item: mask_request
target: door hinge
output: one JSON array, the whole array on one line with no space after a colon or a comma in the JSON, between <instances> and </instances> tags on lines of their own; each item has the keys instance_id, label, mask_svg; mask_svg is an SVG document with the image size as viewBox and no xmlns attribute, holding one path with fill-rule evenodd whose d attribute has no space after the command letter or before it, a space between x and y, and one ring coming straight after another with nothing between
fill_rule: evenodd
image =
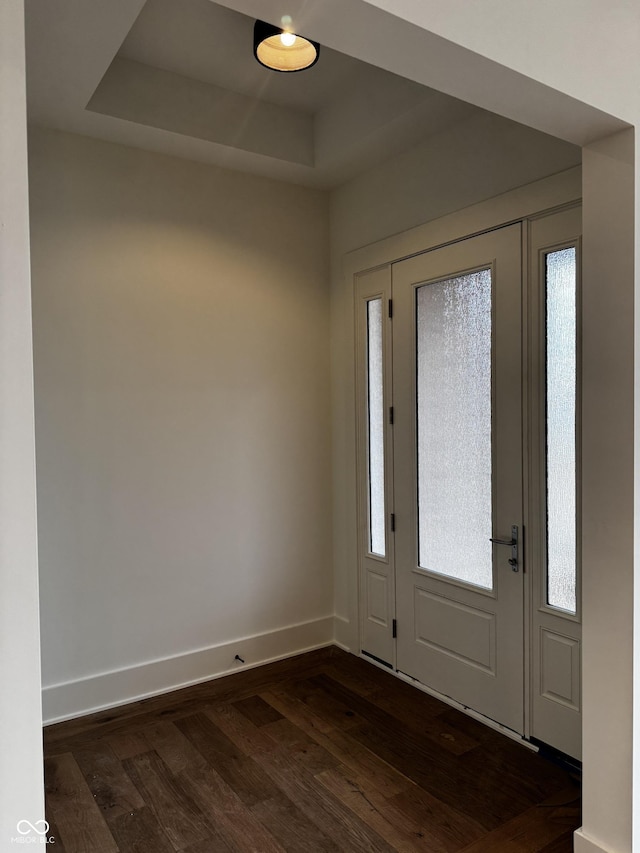
<instances>
[{"instance_id":1,"label":"door hinge","mask_svg":"<svg viewBox=\"0 0 640 853\"><path fill-rule=\"evenodd\" d=\"M390 405L389 410L389 424L392 425L394 424L394 407Z\"/></svg>"},{"instance_id":2,"label":"door hinge","mask_svg":"<svg viewBox=\"0 0 640 853\"><path fill-rule=\"evenodd\" d=\"M390 527L392 532L395 532L395 514L391 512L390 517Z\"/></svg>"},{"instance_id":3,"label":"door hinge","mask_svg":"<svg viewBox=\"0 0 640 853\"><path fill-rule=\"evenodd\" d=\"M392 299L388 299L388 316L391 320L393 316L393 303Z\"/></svg>"},{"instance_id":4,"label":"door hinge","mask_svg":"<svg viewBox=\"0 0 640 853\"><path fill-rule=\"evenodd\" d=\"M392 621L392 638L397 638L397 620L394 618Z\"/></svg>"}]
</instances>

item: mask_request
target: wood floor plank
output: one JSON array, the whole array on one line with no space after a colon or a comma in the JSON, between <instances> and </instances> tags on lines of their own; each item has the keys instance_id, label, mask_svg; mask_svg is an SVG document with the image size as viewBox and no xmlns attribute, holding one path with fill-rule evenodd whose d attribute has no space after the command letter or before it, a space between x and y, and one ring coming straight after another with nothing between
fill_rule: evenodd
<instances>
[{"instance_id":1,"label":"wood floor plank","mask_svg":"<svg viewBox=\"0 0 640 853\"><path fill-rule=\"evenodd\" d=\"M533 807L502 825L464 849L461 853L494 853L498 850L507 853L537 853L566 834L567 829L575 825L575 816L560 810L551 810L537 807Z\"/></svg>"},{"instance_id":2,"label":"wood floor plank","mask_svg":"<svg viewBox=\"0 0 640 853\"><path fill-rule=\"evenodd\" d=\"M268 853L277 853L282 849L270 833L261 826L237 794L207 761L182 732L172 723L163 723L146 729L146 736L160 756L195 802L206 812L209 823L231 849L239 851L254 849L251 845L258 845L256 849Z\"/></svg>"},{"instance_id":3,"label":"wood floor plank","mask_svg":"<svg viewBox=\"0 0 640 853\"><path fill-rule=\"evenodd\" d=\"M240 799L236 793L211 766L203 770L198 767L178 774L178 778L185 789L208 815L209 822L236 853L244 853L251 850L257 853L281 853L284 849L274 836L255 818L250 810Z\"/></svg>"},{"instance_id":4,"label":"wood floor plank","mask_svg":"<svg viewBox=\"0 0 640 853\"><path fill-rule=\"evenodd\" d=\"M310 719L303 713L299 712L300 701L279 693L266 693L262 695L270 702L274 702L288 719L293 722L337 759L339 763L343 763L358 772L368 775L380 792L386 796L391 796L405 790L412 782L388 763L382 760L358 741L351 738L330 726L317 726L314 714Z\"/></svg>"},{"instance_id":5,"label":"wood floor plank","mask_svg":"<svg viewBox=\"0 0 640 853\"><path fill-rule=\"evenodd\" d=\"M324 672L344 683L355 692L363 696L370 695L379 691L394 691L398 685L408 686L401 682L387 670L383 669L364 659L355 655L345 654L338 654L326 661L324 667Z\"/></svg>"},{"instance_id":6,"label":"wood floor plank","mask_svg":"<svg viewBox=\"0 0 640 853\"><path fill-rule=\"evenodd\" d=\"M121 853L174 853L175 849L166 833L161 828L153 812L145 807L118 815L110 822L110 829L117 843Z\"/></svg>"},{"instance_id":7,"label":"wood floor plank","mask_svg":"<svg viewBox=\"0 0 640 853\"><path fill-rule=\"evenodd\" d=\"M261 824L266 827L279 842L285 850L291 853L339 853L343 850L282 793L276 797L259 803L252 807L251 812Z\"/></svg>"},{"instance_id":8,"label":"wood floor plank","mask_svg":"<svg viewBox=\"0 0 640 853\"><path fill-rule=\"evenodd\" d=\"M133 733L126 733L110 736L105 739L115 754L120 760L149 751L150 747L144 736L141 732Z\"/></svg>"},{"instance_id":9,"label":"wood floor plank","mask_svg":"<svg viewBox=\"0 0 640 853\"><path fill-rule=\"evenodd\" d=\"M101 740L93 744L85 744L74 750L73 755L84 776L98 806L108 821L115 817L141 808L145 805L144 801L123 768L122 764L106 741Z\"/></svg>"},{"instance_id":10,"label":"wood floor plank","mask_svg":"<svg viewBox=\"0 0 640 853\"><path fill-rule=\"evenodd\" d=\"M194 745L210 764L215 765L217 761L233 758L241 758L243 753L206 714L199 712L176 721L175 725Z\"/></svg>"},{"instance_id":11,"label":"wood floor plank","mask_svg":"<svg viewBox=\"0 0 640 853\"><path fill-rule=\"evenodd\" d=\"M409 702L404 695L398 696L389 691L383 691L376 693L368 698L371 703L390 714L401 724L408 727L416 732L421 732L434 739L454 754L458 755L478 746L479 741L449 723L442 715L442 703L437 702L440 707L440 713L432 707L432 703L438 701L412 687L407 686L408 690L418 694Z\"/></svg>"},{"instance_id":12,"label":"wood floor plank","mask_svg":"<svg viewBox=\"0 0 640 853\"><path fill-rule=\"evenodd\" d=\"M252 757L241 757L218 762L214 767L217 772L234 791L243 803L248 806L252 806L260 802L277 796L279 792L278 786L257 762Z\"/></svg>"},{"instance_id":13,"label":"wood floor plank","mask_svg":"<svg viewBox=\"0 0 640 853\"><path fill-rule=\"evenodd\" d=\"M541 808L572 809L578 813L581 811L581 780L571 773L567 786L546 797L538 804Z\"/></svg>"},{"instance_id":14,"label":"wood floor plank","mask_svg":"<svg viewBox=\"0 0 640 853\"><path fill-rule=\"evenodd\" d=\"M234 703L232 705L258 727L275 722L283 718L281 714L259 696L255 695Z\"/></svg>"},{"instance_id":15,"label":"wood floor plank","mask_svg":"<svg viewBox=\"0 0 640 853\"><path fill-rule=\"evenodd\" d=\"M381 695L375 694L367 698L363 698L328 676L322 674L308 680L314 685L339 701L367 722L373 725L392 728L401 726L412 731L418 738L426 738L454 755L461 755L478 746L478 741L450 726L436 714L422 713L422 708L425 695L414 689L415 696L410 704L393 699L393 695L388 691Z\"/></svg>"},{"instance_id":16,"label":"wood floor plank","mask_svg":"<svg viewBox=\"0 0 640 853\"><path fill-rule=\"evenodd\" d=\"M59 853L67 853L59 830L51 813L49 804L47 802L47 808L46 819L49 825L48 838L53 838L53 844L56 846L49 845L50 851L54 849Z\"/></svg>"},{"instance_id":17,"label":"wood floor plank","mask_svg":"<svg viewBox=\"0 0 640 853\"><path fill-rule=\"evenodd\" d=\"M396 814L401 815L401 820L391 820L393 809L386 800L374 791L367 790L366 782L344 768L339 767L319 774L317 778L331 793L391 845L393 849L405 853L422 850L428 853L448 853L449 848L438 840L420 828L411 833L408 818L396 809Z\"/></svg>"},{"instance_id":18,"label":"wood floor plank","mask_svg":"<svg viewBox=\"0 0 640 853\"><path fill-rule=\"evenodd\" d=\"M325 733L331 731L335 728L334 724L315 712L300 699L290 693L286 686L275 686L270 690L262 692L261 697L276 709L280 711L286 718L306 731L316 730Z\"/></svg>"},{"instance_id":19,"label":"wood floor plank","mask_svg":"<svg viewBox=\"0 0 640 853\"><path fill-rule=\"evenodd\" d=\"M471 753L466 753L455 761L448 761L444 750L429 749L401 731L381 730L373 726L352 728L350 736L360 741L420 787L452 808L457 808L479 823L487 830L493 830L497 826L528 808L533 803L522 789L510 786L505 791L499 781L492 778L493 785L486 784L482 769L469 772L459 763Z\"/></svg>"},{"instance_id":20,"label":"wood floor plank","mask_svg":"<svg viewBox=\"0 0 640 853\"><path fill-rule=\"evenodd\" d=\"M394 849L335 797L319 782L312 776L306 772L282 750L277 750L267 756L263 754L259 755L256 760L263 763L266 772L274 778L284 793L312 822L333 839L335 843L343 845L343 849L360 853L367 851L390 851Z\"/></svg>"},{"instance_id":21,"label":"wood floor plank","mask_svg":"<svg viewBox=\"0 0 640 853\"><path fill-rule=\"evenodd\" d=\"M566 831L554 841L546 845L537 852L539 853L573 853L574 847L574 829Z\"/></svg>"},{"instance_id":22,"label":"wood floor plank","mask_svg":"<svg viewBox=\"0 0 640 853\"><path fill-rule=\"evenodd\" d=\"M320 744L340 762L367 779L383 796L390 797L414 787L414 782L386 761L381 759L365 745L338 731L334 731L319 740ZM314 737L320 737L314 733Z\"/></svg>"},{"instance_id":23,"label":"wood floor plank","mask_svg":"<svg viewBox=\"0 0 640 853\"><path fill-rule=\"evenodd\" d=\"M388 801L401 822L403 815L416 832L421 831L428 836L433 836L448 850L457 851L486 834L486 829L476 820L459 808L449 805L434 795L414 784Z\"/></svg>"},{"instance_id":24,"label":"wood floor plank","mask_svg":"<svg viewBox=\"0 0 640 853\"><path fill-rule=\"evenodd\" d=\"M252 758L244 755L228 737L204 714L200 713L177 721L176 726L191 742L204 758L229 785L246 805L251 805L278 795L278 790L268 775Z\"/></svg>"},{"instance_id":25,"label":"wood floor plank","mask_svg":"<svg viewBox=\"0 0 640 853\"><path fill-rule=\"evenodd\" d=\"M204 840L209 833L205 814L185 789L178 777L172 773L155 751L134 756L123 761L125 769L134 782L147 804L153 811L158 822L170 840L175 849L179 850L191 844Z\"/></svg>"},{"instance_id":26,"label":"wood floor plank","mask_svg":"<svg viewBox=\"0 0 640 853\"><path fill-rule=\"evenodd\" d=\"M51 813L62 843L67 853L86 853L97 849L103 853L117 853L118 848L108 828L80 769L71 753L67 753L49 757L45 762L45 783L48 809Z\"/></svg>"},{"instance_id":27,"label":"wood floor plank","mask_svg":"<svg viewBox=\"0 0 640 853\"><path fill-rule=\"evenodd\" d=\"M238 848L229 844L219 833L214 836L211 836L203 841L190 846L184 849L181 853L236 853Z\"/></svg>"},{"instance_id":28,"label":"wood floor plank","mask_svg":"<svg viewBox=\"0 0 640 853\"><path fill-rule=\"evenodd\" d=\"M150 749L156 752L172 773L177 774L185 771L189 772L197 768L204 770L209 766L206 760L182 732L181 733L173 722L163 721L145 727L145 740L150 744Z\"/></svg>"},{"instance_id":29,"label":"wood floor plank","mask_svg":"<svg viewBox=\"0 0 640 853\"><path fill-rule=\"evenodd\" d=\"M380 670L366 662L362 668L348 664L345 666L341 658L328 661L323 669L323 674L328 675L362 696L367 697L383 689L377 674ZM372 676L371 670L376 670Z\"/></svg>"},{"instance_id":30,"label":"wood floor plank","mask_svg":"<svg viewBox=\"0 0 640 853\"><path fill-rule=\"evenodd\" d=\"M291 682L287 687L289 694L300 700L311 709L314 713L330 723L336 728L343 730L367 721L354 710L351 705L344 702L339 698L324 689L322 685L317 684L314 677Z\"/></svg>"},{"instance_id":31,"label":"wood floor plank","mask_svg":"<svg viewBox=\"0 0 640 853\"><path fill-rule=\"evenodd\" d=\"M338 759L304 731L287 719L282 719L263 728L268 730L274 741L287 749L290 756L304 767L306 771L313 775L335 767L340 763Z\"/></svg>"},{"instance_id":32,"label":"wood floor plank","mask_svg":"<svg viewBox=\"0 0 640 853\"><path fill-rule=\"evenodd\" d=\"M531 805L560 790L566 786L568 781L567 772L548 761L541 761L536 753L506 738L502 738L488 750L475 749L460 757L459 765L463 773L468 777L481 779L484 786L494 791L494 805L502 809L500 815L502 820L507 820L520 812L510 810L510 804L516 805L519 801Z\"/></svg>"},{"instance_id":33,"label":"wood floor plank","mask_svg":"<svg viewBox=\"0 0 640 853\"><path fill-rule=\"evenodd\" d=\"M479 744L490 748L501 743L505 736L474 718L465 714L458 710L449 706L443 705L441 712L439 715L440 719L445 722L454 729L461 731Z\"/></svg>"},{"instance_id":34,"label":"wood floor plank","mask_svg":"<svg viewBox=\"0 0 640 853\"><path fill-rule=\"evenodd\" d=\"M244 755L251 756L260 751L269 751L276 748L276 744L265 729L258 727L232 705L228 704L214 707L205 707L204 712L223 733L233 742Z\"/></svg>"},{"instance_id":35,"label":"wood floor plank","mask_svg":"<svg viewBox=\"0 0 640 853\"><path fill-rule=\"evenodd\" d=\"M328 661L322 673L346 687L353 692L378 704L381 698L387 697L391 704L414 706L418 701L423 717L440 715L447 707L434 697L399 679L390 673L350 654L353 661L345 660L342 656Z\"/></svg>"}]
</instances>

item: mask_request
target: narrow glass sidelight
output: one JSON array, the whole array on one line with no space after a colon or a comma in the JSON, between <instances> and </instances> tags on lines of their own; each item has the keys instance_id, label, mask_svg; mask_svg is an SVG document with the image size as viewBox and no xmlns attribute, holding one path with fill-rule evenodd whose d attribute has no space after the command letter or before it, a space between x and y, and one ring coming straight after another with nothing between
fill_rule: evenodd
<instances>
[{"instance_id":1,"label":"narrow glass sidelight","mask_svg":"<svg viewBox=\"0 0 640 853\"><path fill-rule=\"evenodd\" d=\"M576 459L577 316L576 301L576 248L572 247L546 254L545 281L546 321L546 519L547 557L547 604L572 613L576 613L576 548L577 544Z\"/></svg>"},{"instance_id":2,"label":"narrow glass sidelight","mask_svg":"<svg viewBox=\"0 0 640 853\"><path fill-rule=\"evenodd\" d=\"M492 274L486 269L420 287L416 291L417 347L418 540L419 567L486 589L493 588L491 539L492 533Z\"/></svg>"},{"instance_id":3,"label":"narrow glass sidelight","mask_svg":"<svg viewBox=\"0 0 640 853\"><path fill-rule=\"evenodd\" d=\"M367 301L367 407L368 429L368 482L369 504L369 549L372 554L384 557L386 553L384 445L384 397L383 374L383 301L381 297Z\"/></svg>"}]
</instances>

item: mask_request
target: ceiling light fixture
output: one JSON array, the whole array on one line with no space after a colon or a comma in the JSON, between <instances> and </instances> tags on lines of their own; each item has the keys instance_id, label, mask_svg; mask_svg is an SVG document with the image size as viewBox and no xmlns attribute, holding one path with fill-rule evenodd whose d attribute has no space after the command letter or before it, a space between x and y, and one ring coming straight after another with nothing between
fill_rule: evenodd
<instances>
[{"instance_id":1,"label":"ceiling light fixture","mask_svg":"<svg viewBox=\"0 0 640 853\"><path fill-rule=\"evenodd\" d=\"M279 27L257 20L254 27L254 55L260 64L272 70L283 72L295 72L304 70L313 66L318 60L320 48L319 44L294 33L287 27Z\"/></svg>"}]
</instances>

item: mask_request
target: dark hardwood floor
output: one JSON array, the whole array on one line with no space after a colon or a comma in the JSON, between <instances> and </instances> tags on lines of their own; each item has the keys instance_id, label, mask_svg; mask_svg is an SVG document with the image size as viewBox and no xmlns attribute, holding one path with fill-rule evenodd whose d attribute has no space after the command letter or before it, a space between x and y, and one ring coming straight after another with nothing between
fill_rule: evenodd
<instances>
[{"instance_id":1,"label":"dark hardwood floor","mask_svg":"<svg viewBox=\"0 0 640 853\"><path fill-rule=\"evenodd\" d=\"M578 781L565 771L519 745L362 660L333 648L311 653L45 729L47 816L58 853L172 853L226 853L230 851L410 851L482 853L570 853L573 830L580 825Z\"/></svg>"}]
</instances>

